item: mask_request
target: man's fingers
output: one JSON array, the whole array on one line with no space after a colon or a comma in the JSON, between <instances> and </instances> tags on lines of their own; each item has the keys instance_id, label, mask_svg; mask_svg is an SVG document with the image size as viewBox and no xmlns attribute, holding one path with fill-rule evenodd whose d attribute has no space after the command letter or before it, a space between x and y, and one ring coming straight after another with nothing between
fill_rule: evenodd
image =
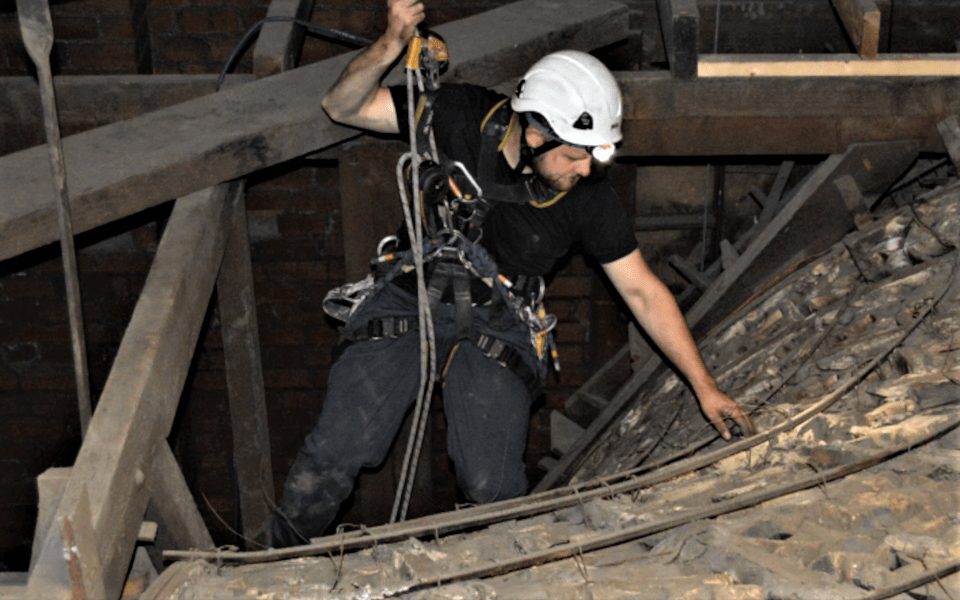
<instances>
[{"instance_id":1,"label":"man's fingers","mask_svg":"<svg viewBox=\"0 0 960 600\"><path fill-rule=\"evenodd\" d=\"M749 416L743 410L738 408L737 415L735 418L745 436L751 436L756 433L756 429Z\"/></svg>"},{"instance_id":2,"label":"man's fingers","mask_svg":"<svg viewBox=\"0 0 960 600\"><path fill-rule=\"evenodd\" d=\"M731 438L731 434L722 417L718 417L711 421L713 425L720 434L723 439L729 441Z\"/></svg>"}]
</instances>

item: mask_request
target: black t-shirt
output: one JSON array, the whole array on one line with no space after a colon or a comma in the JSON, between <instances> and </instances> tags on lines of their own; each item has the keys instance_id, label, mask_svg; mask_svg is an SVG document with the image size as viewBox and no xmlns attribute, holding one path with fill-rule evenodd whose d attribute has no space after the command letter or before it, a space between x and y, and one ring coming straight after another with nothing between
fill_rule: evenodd
<instances>
[{"instance_id":1,"label":"black t-shirt","mask_svg":"<svg viewBox=\"0 0 960 600\"><path fill-rule=\"evenodd\" d=\"M622 258L637 248L637 242L625 210L613 188L604 180L584 179L556 201L535 205L498 202L484 220L481 243L493 256L501 272L511 275L546 275L574 243L581 242L584 250L603 264ZM462 162L473 176L477 177L479 154L482 141L481 124L491 109L505 97L497 93L478 86L443 84L438 92L433 126L438 151L448 158ZM408 140L407 97L405 87L391 88L402 139ZM512 170L499 152L497 173L507 181Z\"/></svg>"}]
</instances>

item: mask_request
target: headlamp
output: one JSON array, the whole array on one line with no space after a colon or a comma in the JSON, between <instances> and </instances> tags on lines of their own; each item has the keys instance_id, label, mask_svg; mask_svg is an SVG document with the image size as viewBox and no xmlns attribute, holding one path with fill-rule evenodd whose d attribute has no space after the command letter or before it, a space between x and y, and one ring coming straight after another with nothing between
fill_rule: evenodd
<instances>
[{"instance_id":1,"label":"headlamp","mask_svg":"<svg viewBox=\"0 0 960 600\"><path fill-rule=\"evenodd\" d=\"M611 159L615 152L615 146L612 144L604 144L604 145L592 147L590 151L593 157L600 162L606 162Z\"/></svg>"}]
</instances>

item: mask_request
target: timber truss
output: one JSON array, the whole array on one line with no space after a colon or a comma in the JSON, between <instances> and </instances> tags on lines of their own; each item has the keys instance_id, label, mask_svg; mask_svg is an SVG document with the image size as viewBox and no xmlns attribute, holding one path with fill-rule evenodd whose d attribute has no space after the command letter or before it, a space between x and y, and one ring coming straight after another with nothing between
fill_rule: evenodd
<instances>
[{"instance_id":1,"label":"timber truss","mask_svg":"<svg viewBox=\"0 0 960 600\"><path fill-rule=\"evenodd\" d=\"M224 90L214 94L214 77L61 78L56 82L61 111L94 111L120 104L137 115L63 139L74 231L83 232L178 198L74 467L50 471L40 478L41 503L31 571L24 599L118 599L144 519L156 521L168 549L210 549L213 544L167 441L207 306L217 285L245 536L264 541L274 495L242 178L266 167L340 145L360 134L330 122L317 101L354 53L292 69L302 38L288 22L266 24L254 50L254 77L232 76ZM781 254L792 253L807 240L778 234L836 201L835 179L847 176L843 228L851 226L857 202L883 186L888 173L908 165L919 151L956 151L956 122L948 119L960 113L960 63L952 56L877 56L873 1L835 0L859 54L819 61L788 57L698 56L696 40L699 24L695 0L658 1L671 71L617 73L625 98L624 154L650 156L832 154L800 195L772 220L776 227L747 248L704 295L711 307L745 285L739 278L760 254L779 244ZM436 28L451 43L452 64L446 79L495 86L516 77L541 54L564 48L594 50L627 37L628 8L611 0L525 0ZM54 186L44 146L0 156L0 261L57 241ZM273 0L267 16L305 17L313 9L311 0ZM698 320L706 311L693 308Z\"/></svg>"}]
</instances>

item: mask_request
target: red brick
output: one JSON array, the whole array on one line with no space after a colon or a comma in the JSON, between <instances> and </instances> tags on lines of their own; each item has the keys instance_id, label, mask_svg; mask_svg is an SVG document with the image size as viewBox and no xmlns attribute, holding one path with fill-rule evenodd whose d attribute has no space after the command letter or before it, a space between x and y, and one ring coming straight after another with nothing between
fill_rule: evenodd
<instances>
[{"instance_id":1,"label":"red brick","mask_svg":"<svg viewBox=\"0 0 960 600\"><path fill-rule=\"evenodd\" d=\"M80 15L62 14L52 18L57 39L62 40L94 40L100 38L100 32L96 18L92 16Z\"/></svg>"},{"instance_id":2,"label":"red brick","mask_svg":"<svg viewBox=\"0 0 960 600\"><path fill-rule=\"evenodd\" d=\"M186 34L234 33L241 31L239 17L236 11L231 9L198 8L190 7L181 11L178 16L178 21L181 31Z\"/></svg>"},{"instance_id":3,"label":"red brick","mask_svg":"<svg viewBox=\"0 0 960 600\"><path fill-rule=\"evenodd\" d=\"M312 387L312 383L308 371L300 369L279 369L275 370L264 370L264 380L265 386L273 388L305 388Z\"/></svg>"},{"instance_id":4,"label":"red brick","mask_svg":"<svg viewBox=\"0 0 960 600\"><path fill-rule=\"evenodd\" d=\"M11 298L39 298L48 297L53 294L54 289L49 280L45 278L29 277L6 277L0 281L0 298L4 297Z\"/></svg>"},{"instance_id":5,"label":"red brick","mask_svg":"<svg viewBox=\"0 0 960 600\"><path fill-rule=\"evenodd\" d=\"M338 342L340 337L339 332L331 327L324 326L313 330L310 334L310 343L317 345L325 345L332 346Z\"/></svg>"},{"instance_id":6,"label":"red brick","mask_svg":"<svg viewBox=\"0 0 960 600\"><path fill-rule=\"evenodd\" d=\"M298 346L303 345L305 339L304 332L298 329L268 329L260 331L261 344L263 347L272 346Z\"/></svg>"},{"instance_id":7,"label":"red brick","mask_svg":"<svg viewBox=\"0 0 960 600\"><path fill-rule=\"evenodd\" d=\"M588 277L556 277L547 288L547 298L572 297L589 297L591 290L591 279Z\"/></svg>"},{"instance_id":8,"label":"red brick","mask_svg":"<svg viewBox=\"0 0 960 600\"><path fill-rule=\"evenodd\" d=\"M313 411L319 413L320 400L318 395L314 392L298 391L284 391L278 405L287 410L295 412L308 411Z\"/></svg>"},{"instance_id":9,"label":"red brick","mask_svg":"<svg viewBox=\"0 0 960 600\"><path fill-rule=\"evenodd\" d=\"M157 36L154 41L158 51L158 59L178 63L190 61L204 61L209 59L210 51L206 39L190 37Z\"/></svg>"},{"instance_id":10,"label":"red brick","mask_svg":"<svg viewBox=\"0 0 960 600\"><path fill-rule=\"evenodd\" d=\"M585 332L583 326L578 323L559 323L554 330L554 335L558 344L581 343L585 340Z\"/></svg>"},{"instance_id":11,"label":"red brick","mask_svg":"<svg viewBox=\"0 0 960 600\"><path fill-rule=\"evenodd\" d=\"M295 195L291 190L280 188L261 186L257 186L249 189L246 195L246 204L249 211L254 212L262 212L271 211L274 218L278 211L287 210L295 210L297 207L294 201Z\"/></svg>"},{"instance_id":12,"label":"red brick","mask_svg":"<svg viewBox=\"0 0 960 600\"><path fill-rule=\"evenodd\" d=\"M18 389L18 377L13 373L6 370L0 370L0 391L12 391ZM1 401L0 404L4 404Z\"/></svg>"},{"instance_id":13,"label":"red brick","mask_svg":"<svg viewBox=\"0 0 960 600\"><path fill-rule=\"evenodd\" d=\"M95 71L128 71L133 72L135 68L135 59L134 44L130 42L78 43L68 45L68 52L71 68L76 71L86 70Z\"/></svg>"},{"instance_id":14,"label":"red brick","mask_svg":"<svg viewBox=\"0 0 960 600\"><path fill-rule=\"evenodd\" d=\"M17 13L14 11L6 14L0 14L0 42L14 42L22 47L22 38Z\"/></svg>"},{"instance_id":15,"label":"red brick","mask_svg":"<svg viewBox=\"0 0 960 600\"><path fill-rule=\"evenodd\" d=\"M317 188L315 189L301 192L295 195L295 204L300 210L311 211L315 211L323 213L340 212L342 207L342 202L340 191L334 188Z\"/></svg>"},{"instance_id":16,"label":"red brick","mask_svg":"<svg viewBox=\"0 0 960 600\"><path fill-rule=\"evenodd\" d=\"M152 1L152 5L148 13L148 21L151 34L154 36L179 32L176 17L176 13L172 10L163 9L157 8L157 3Z\"/></svg>"},{"instance_id":17,"label":"red brick","mask_svg":"<svg viewBox=\"0 0 960 600\"><path fill-rule=\"evenodd\" d=\"M20 379L22 389L25 391L46 391L75 389L75 379L72 372L70 373L58 372L60 373L36 374L38 375L28 374L22 375Z\"/></svg>"},{"instance_id":18,"label":"red brick","mask_svg":"<svg viewBox=\"0 0 960 600\"><path fill-rule=\"evenodd\" d=\"M126 40L134 38L133 24L129 15L116 16L104 15L100 19L104 40Z\"/></svg>"},{"instance_id":19,"label":"red brick","mask_svg":"<svg viewBox=\"0 0 960 600\"><path fill-rule=\"evenodd\" d=\"M91 13L95 14L114 13L124 13L129 11L129 5L127 0L78 0L78 1L66 3L59 3L51 7L51 15L56 23L57 14L62 13Z\"/></svg>"}]
</instances>

